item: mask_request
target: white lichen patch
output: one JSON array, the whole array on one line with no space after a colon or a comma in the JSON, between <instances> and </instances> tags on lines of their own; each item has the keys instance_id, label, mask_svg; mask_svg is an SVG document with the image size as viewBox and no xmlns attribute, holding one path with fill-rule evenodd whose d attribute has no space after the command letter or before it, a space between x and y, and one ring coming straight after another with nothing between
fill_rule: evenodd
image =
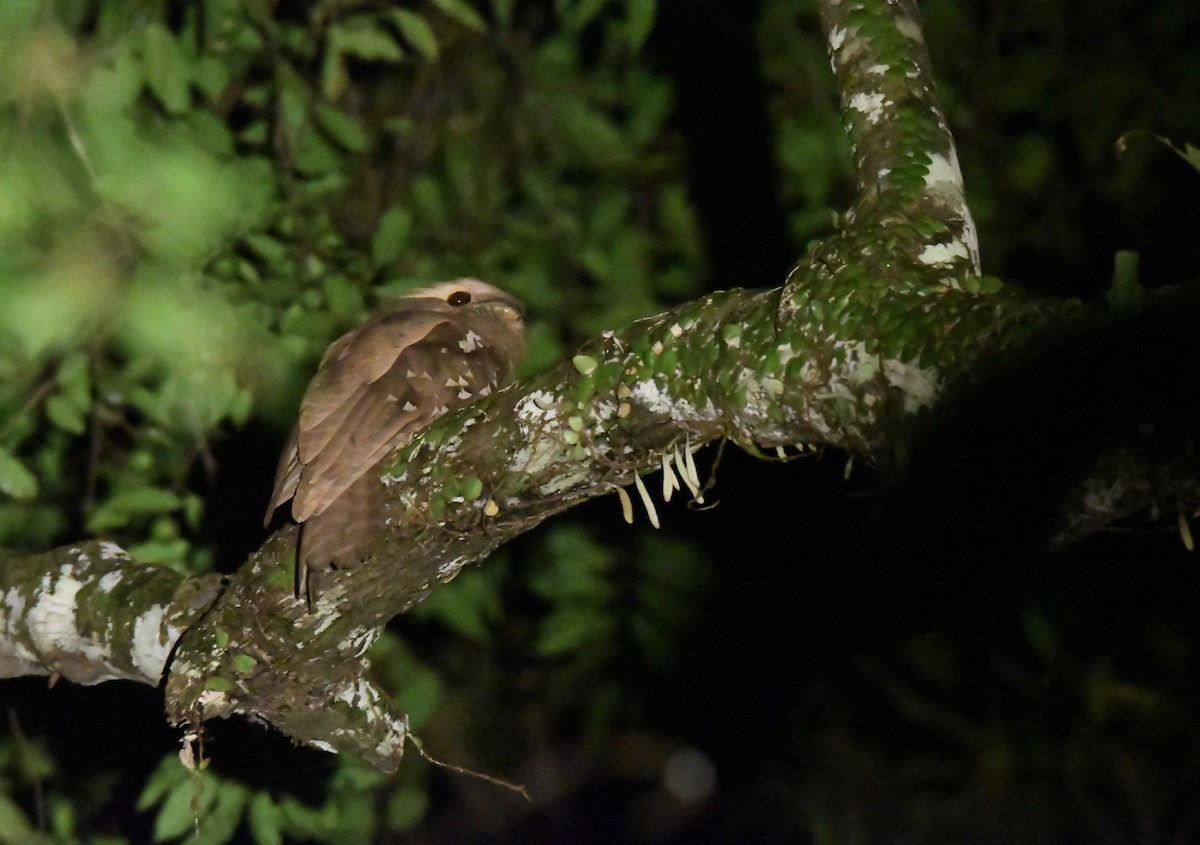
<instances>
[{"instance_id":1,"label":"white lichen patch","mask_svg":"<svg viewBox=\"0 0 1200 845\"><path fill-rule=\"evenodd\" d=\"M354 682L344 687L333 698L342 702L353 708L363 712L368 723L373 723L377 719L379 714L376 708L379 698L378 692L374 686L362 677L356 678Z\"/></svg>"},{"instance_id":2,"label":"white lichen patch","mask_svg":"<svg viewBox=\"0 0 1200 845\"><path fill-rule=\"evenodd\" d=\"M120 583L123 579L124 573L120 571L111 571L101 576L97 583L97 587L99 591L105 594L111 593Z\"/></svg>"},{"instance_id":3,"label":"white lichen patch","mask_svg":"<svg viewBox=\"0 0 1200 845\"><path fill-rule=\"evenodd\" d=\"M832 52L838 51L844 43L847 36L847 28L835 28L830 32L829 39L829 46Z\"/></svg>"},{"instance_id":4,"label":"white lichen patch","mask_svg":"<svg viewBox=\"0 0 1200 845\"><path fill-rule=\"evenodd\" d=\"M112 561L128 559L128 555L121 547L114 543L109 541L102 541L99 545L101 553L101 559L105 561Z\"/></svg>"},{"instance_id":5,"label":"white lichen patch","mask_svg":"<svg viewBox=\"0 0 1200 845\"><path fill-rule=\"evenodd\" d=\"M202 710L219 709L223 708L227 697L224 691L206 689L201 692L197 698L198 703Z\"/></svg>"},{"instance_id":6,"label":"white lichen patch","mask_svg":"<svg viewBox=\"0 0 1200 845\"><path fill-rule=\"evenodd\" d=\"M322 608L323 600L327 600L325 603L336 605L333 601L328 601L329 592L324 592L318 599L316 607L314 609L319 616L319 620L313 631L314 636L320 636L339 618L341 614L333 609Z\"/></svg>"},{"instance_id":7,"label":"white lichen patch","mask_svg":"<svg viewBox=\"0 0 1200 845\"><path fill-rule=\"evenodd\" d=\"M922 408L932 404L940 391L940 375L937 370L920 366L914 362L904 362L893 359L885 359L883 363L883 374L889 385L901 390L903 407L906 413L913 413Z\"/></svg>"},{"instance_id":8,"label":"white lichen patch","mask_svg":"<svg viewBox=\"0 0 1200 845\"><path fill-rule=\"evenodd\" d=\"M875 378L879 373L882 367L882 362L879 356L867 353L865 344L857 341L835 344L844 350L846 365L846 380L851 385L858 387Z\"/></svg>"},{"instance_id":9,"label":"white lichen patch","mask_svg":"<svg viewBox=\"0 0 1200 845\"><path fill-rule=\"evenodd\" d=\"M515 456L516 466L530 472L535 472L545 467L552 460L559 450L541 434L550 428L549 424L558 418L557 397L548 391L536 390L519 400L514 409L523 440L528 445L519 450Z\"/></svg>"},{"instance_id":10,"label":"white lichen patch","mask_svg":"<svg viewBox=\"0 0 1200 845\"><path fill-rule=\"evenodd\" d=\"M593 403L592 408L592 415L595 420L600 423L606 423L618 414L619 404L611 401L600 400Z\"/></svg>"},{"instance_id":11,"label":"white lichen patch","mask_svg":"<svg viewBox=\"0 0 1200 845\"><path fill-rule=\"evenodd\" d=\"M159 679L164 670L171 650L184 629L175 626L164 625L167 609L167 605L155 605L134 620L133 640L130 657L133 664L146 679Z\"/></svg>"},{"instance_id":12,"label":"white lichen patch","mask_svg":"<svg viewBox=\"0 0 1200 845\"><path fill-rule=\"evenodd\" d=\"M982 268L978 242L978 234L969 207L964 204L964 213L962 225L962 239L968 250L975 273L978 274L982 272Z\"/></svg>"},{"instance_id":13,"label":"white lichen patch","mask_svg":"<svg viewBox=\"0 0 1200 845\"><path fill-rule=\"evenodd\" d=\"M910 18L901 16L896 19L896 27L899 32L906 37L912 40L924 43L924 36L921 27L914 21Z\"/></svg>"},{"instance_id":14,"label":"white lichen patch","mask_svg":"<svg viewBox=\"0 0 1200 845\"><path fill-rule=\"evenodd\" d=\"M355 627L348 635L344 641L339 644L338 649L342 652L350 652L360 655L364 653L372 646L379 636L379 630L366 627Z\"/></svg>"},{"instance_id":15,"label":"white lichen patch","mask_svg":"<svg viewBox=\"0 0 1200 845\"><path fill-rule=\"evenodd\" d=\"M81 656L92 662L100 662L109 657L107 650L89 638L81 636L76 627L76 596L84 583L74 577L74 568L69 564L65 564L60 568L57 581L48 573L43 577L36 602L31 608L26 618L28 632L35 649L45 656L59 652Z\"/></svg>"},{"instance_id":16,"label":"white lichen patch","mask_svg":"<svg viewBox=\"0 0 1200 845\"><path fill-rule=\"evenodd\" d=\"M337 753L336 749L329 742L322 740L309 740L306 745L328 753L333 754Z\"/></svg>"},{"instance_id":17,"label":"white lichen patch","mask_svg":"<svg viewBox=\"0 0 1200 845\"><path fill-rule=\"evenodd\" d=\"M877 63L870 66L866 69L866 73L870 75L883 76L887 74L890 69L889 65L881 63Z\"/></svg>"},{"instance_id":18,"label":"white lichen patch","mask_svg":"<svg viewBox=\"0 0 1200 845\"><path fill-rule=\"evenodd\" d=\"M539 474L553 465L561 456L561 447L553 438L542 432L523 431L522 433L525 444L514 453L512 463L513 469L533 475Z\"/></svg>"},{"instance_id":19,"label":"white lichen patch","mask_svg":"<svg viewBox=\"0 0 1200 845\"><path fill-rule=\"evenodd\" d=\"M1128 497L1128 491L1123 481L1117 480L1104 480L1090 479L1083 483L1083 492L1082 499L1084 512L1088 514L1110 515L1118 512L1120 505Z\"/></svg>"},{"instance_id":20,"label":"white lichen patch","mask_svg":"<svg viewBox=\"0 0 1200 845\"><path fill-rule=\"evenodd\" d=\"M933 402L938 394L940 383L940 376L936 369L922 367L914 361L903 361L893 358L886 358L868 351L867 345L861 341L842 341L834 345L843 351L844 364L840 371L840 376L830 380L830 394L848 399L856 395L847 386L859 387L871 380L881 377L888 387L899 392L905 413L912 413Z\"/></svg>"},{"instance_id":21,"label":"white lichen patch","mask_svg":"<svg viewBox=\"0 0 1200 845\"><path fill-rule=\"evenodd\" d=\"M938 153L932 155L926 171L925 182L926 189L929 195L951 206L957 211L964 206L963 178L955 150L952 147L949 156Z\"/></svg>"},{"instance_id":22,"label":"white lichen patch","mask_svg":"<svg viewBox=\"0 0 1200 845\"><path fill-rule=\"evenodd\" d=\"M864 92L859 92L852 97L849 104L851 108L865 115L870 124L877 125L884 116L886 107L891 106L891 101L881 92L868 93Z\"/></svg>"},{"instance_id":23,"label":"white lichen patch","mask_svg":"<svg viewBox=\"0 0 1200 845\"><path fill-rule=\"evenodd\" d=\"M783 382L773 377L764 378L756 371L744 366L738 374L738 387L745 393L745 402L741 412L755 421L756 431L765 441L777 436L786 439L786 432L794 425L796 417L790 408L778 408L784 412L784 419L772 421L769 413L776 404L773 393L783 391L785 387Z\"/></svg>"},{"instance_id":24,"label":"white lichen patch","mask_svg":"<svg viewBox=\"0 0 1200 845\"><path fill-rule=\"evenodd\" d=\"M581 463L577 470L568 472L559 472L551 481L536 488L541 495L552 496L574 489L587 481L591 476L591 470L589 465ZM513 498L507 502L512 506L520 505L520 498Z\"/></svg>"},{"instance_id":25,"label":"white lichen patch","mask_svg":"<svg viewBox=\"0 0 1200 845\"><path fill-rule=\"evenodd\" d=\"M647 379L637 382L630 390L631 397L638 404L652 413L664 415L676 420L712 420L718 415L715 408L709 400L704 409L699 409L686 400L676 398L659 386L655 380Z\"/></svg>"},{"instance_id":26,"label":"white lichen patch","mask_svg":"<svg viewBox=\"0 0 1200 845\"><path fill-rule=\"evenodd\" d=\"M471 562L468 557L458 557L448 561L444 562L439 565L437 571L437 576L440 581L445 582L453 580L465 566Z\"/></svg>"},{"instance_id":27,"label":"white lichen patch","mask_svg":"<svg viewBox=\"0 0 1200 845\"><path fill-rule=\"evenodd\" d=\"M917 257L918 261L930 267L950 266L957 262L970 257L969 248L961 241L956 239L946 243L928 244Z\"/></svg>"},{"instance_id":28,"label":"white lichen patch","mask_svg":"<svg viewBox=\"0 0 1200 845\"><path fill-rule=\"evenodd\" d=\"M4 602L0 609L0 667L15 674L34 674L42 667L37 655L16 635L25 610L25 598L14 586L5 594Z\"/></svg>"},{"instance_id":29,"label":"white lichen patch","mask_svg":"<svg viewBox=\"0 0 1200 845\"><path fill-rule=\"evenodd\" d=\"M760 384L764 392L774 400L783 395L785 388L784 382L780 379L768 376L760 379Z\"/></svg>"},{"instance_id":30,"label":"white lichen patch","mask_svg":"<svg viewBox=\"0 0 1200 845\"><path fill-rule=\"evenodd\" d=\"M409 735L409 723L407 715L402 715L389 720L389 732L392 738L380 742L375 749L378 755L383 756L395 753L396 749L401 748Z\"/></svg>"},{"instance_id":31,"label":"white lichen patch","mask_svg":"<svg viewBox=\"0 0 1200 845\"><path fill-rule=\"evenodd\" d=\"M557 405L558 399L554 393L542 390L535 390L520 399L514 408L517 418L525 422L532 424L556 418L557 413Z\"/></svg>"},{"instance_id":32,"label":"white lichen patch","mask_svg":"<svg viewBox=\"0 0 1200 845\"><path fill-rule=\"evenodd\" d=\"M9 620L14 623L20 620L23 616L25 608L25 596L15 587L11 587L4 596L4 607L0 609L0 629L10 634L13 633Z\"/></svg>"},{"instance_id":33,"label":"white lichen patch","mask_svg":"<svg viewBox=\"0 0 1200 845\"><path fill-rule=\"evenodd\" d=\"M790 342L786 342L776 347L780 359L781 365L786 366L792 360L798 357L799 353L793 348Z\"/></svg>"}]
</instances>

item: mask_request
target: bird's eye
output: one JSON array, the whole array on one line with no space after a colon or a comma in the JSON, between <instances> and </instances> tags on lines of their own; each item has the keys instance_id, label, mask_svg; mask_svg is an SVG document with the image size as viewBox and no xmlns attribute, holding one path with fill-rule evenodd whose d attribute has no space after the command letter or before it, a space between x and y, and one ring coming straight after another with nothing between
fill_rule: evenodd
<instances>
[{"instance_id":1,"label":"bird's eye","mask_svg":"<svg viewBox=\"0 0 1200 845\"><path fill-rule=\"evenodd\" d=\"M462 290L456 290L447 297L447 302L452 306L461 306L467 304L471 301L471 295L469 292Z\"/></svg>"}]
</instances>

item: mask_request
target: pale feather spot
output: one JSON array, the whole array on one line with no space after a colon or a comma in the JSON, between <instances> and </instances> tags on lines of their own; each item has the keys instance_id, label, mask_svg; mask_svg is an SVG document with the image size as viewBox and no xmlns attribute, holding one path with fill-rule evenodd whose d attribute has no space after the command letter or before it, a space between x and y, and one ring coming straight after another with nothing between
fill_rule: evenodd
<instances>
[{"instance_id":1,"label":"pale feather spot","mask_svg":"<svg viewBox=\"0 0 1200 845\"><path fill-rule=\"evenodd\" d=\"M467 400L472 397L472 393L465 389L463 389L458 392L457 397L462 400Z\"/></svg>"},{"instance_id":2,"label":"pale feather spot","mask_svg":"<svg viewBox=\"0 0 1200 845\"><path fill-rule=\"evenodd\" d=\"M485 385L480 389L479 394L481 396L486 396L490 395L492 391L492 387L489 385Z\"/></svg>"},{"instance_id":3,"label":"pale feather spot","mask_svg":"<svg viewBox=\"0 0 1200 845\"><path fill-rule=\"evenodd\" d=\"M483 346L481 335L476 334L473 330L468 330L464 339L458 342L459 347L464 352L470 353Z\"/></svg>"},{"instance_id":4,"label":"pale feather spot","mask_svg":"<svg viewBox=\"0 0 1200 845\"><path fill-rule=\"evenodd\" d=\"M416 410L416 406L410 401L406 401L402 408L406 412L411 412Z\"/></svg>"},{"instance_id":5,"label":"pale feather spot","mask_svg":"<svg viewBox=\"0 0 1200 845\"><path fill-rule=\"evenodd\" d=\"M410 369L408 369L406 373L406 378L417 378L424 379L428 380L432 378L427 371L422 371L421 373L417 373Z\"/></svg>"}]
</instances>

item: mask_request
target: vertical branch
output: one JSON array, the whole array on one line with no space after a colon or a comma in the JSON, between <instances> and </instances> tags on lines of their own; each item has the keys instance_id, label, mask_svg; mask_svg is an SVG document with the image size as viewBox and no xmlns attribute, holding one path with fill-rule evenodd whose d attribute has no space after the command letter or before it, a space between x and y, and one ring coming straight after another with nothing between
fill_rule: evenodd
<instances>
[{"instance_id":1,"label":"vertical branch","mask_svg":"<svg viewBox=\"0 0 1200 845\"><path fill-rule=\"evenodd\" d=\"M976 230L967 204L954 141L938 102L916 0L820 0L821 18L854 159L859 197L845 217L845 232L870 230L876 247L868 251L857 236L839 250L842 262L873 254L876 266L889 270L893 284L910 290L965 289L977 293L980 268ZM901 276L896 269L919 271Z\"/></svg>"},{"instance_id":2,"label":"vertical branch","mask_svg":"<svg viewBox=\"0 0 1200 845\"><path fill-rule=\"evenodd\" d=\"M862 3L821 0L821 18L855 160L859 192L854 213L870 212L936 221L947 229L926 235L925 264L941 264L955 276L980 273L977 235L965 198L963 182L953 138L938 100L916 0L866 0Z\"/></svg>"}]
</instances>

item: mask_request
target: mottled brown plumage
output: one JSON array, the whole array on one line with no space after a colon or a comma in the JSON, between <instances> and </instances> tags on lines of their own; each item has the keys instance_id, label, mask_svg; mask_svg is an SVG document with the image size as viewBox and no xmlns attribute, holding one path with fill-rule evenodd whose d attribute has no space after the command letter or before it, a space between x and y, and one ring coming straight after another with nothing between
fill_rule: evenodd
<instances>
[{"instance_id":1,"label":"mottled brown plumage","mask_svg":"<svg viewBox=\"0 0 1200 845\"><path fill-rule=\"evenodd\" d=\"M440 415L488 395L509 378L522 351L524 338L520 302L498 289L475 279L460 279L415 292L389 311L344 335L330 346L303 398L298 422L281 457L266 520L289 498L293 517L301 526L297 573L297 594L315 601L323 573L353 565L370 553L381 532L383 487L378 474L394 453Z\"/></svg>"}]
</instances>

